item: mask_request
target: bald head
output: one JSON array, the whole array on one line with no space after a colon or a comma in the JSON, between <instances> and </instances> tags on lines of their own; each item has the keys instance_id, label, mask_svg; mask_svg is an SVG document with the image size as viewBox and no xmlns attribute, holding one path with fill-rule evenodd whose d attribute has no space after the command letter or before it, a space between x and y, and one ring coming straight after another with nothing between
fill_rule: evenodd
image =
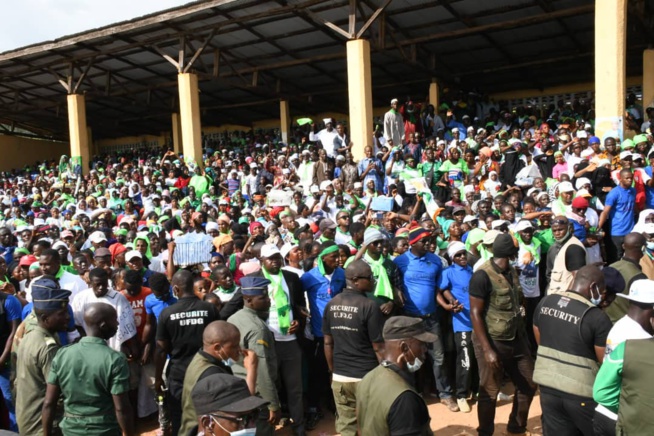
<instances>
[{"instance_id":1,"label":"bald head","mask_svg":"<svg viewBox=\"0 0 654 436\"><path fill-rule=\"evenodd\" d=\"M182 269L175 273L172 279L172 285L178 289L181 294L193 295L193 274L189 271Z\"/></svg>"},{"instance_id":2,"label":"bald head","mask_svg":"<svg viewBox=\"0 0 654 436\"><path fill-rule=\"evenodd\" d=\"M586 265L577 271L575 275L575 279L573 285L574 288L581 287L589 287L593 283L597 284L601 289L604 289L604 277L601 271L597 266L593 265Z\"/></svg>"},{"instance_id":3,"label":"bald head","mask_svg":"<svg viewBox=\"0 0 654 436\"><path fill-rule=\"evenodd\" d=\"M346 279L350 280L354 279L358 277L366 277L371 275L371 269L369 265L365 261L361 260L356 260L349 264L345 271Z\"/></svg>"},{"instance_id":4,"label":"bald head","mask_svg":"<svg viewBox=\"0 0 654 436\"><path fill-rule=\"evenodd\" d=\"M624 239L623 245L624 253L623 257L632 261L639 262L643 255L643 248L646 243L646 238L642 234L633 232L626 235Z\"/></svg>"},{"instance_id":5,"label":"bald head","mask_svg":"<svg viewBox=\"0 0 654 436\"><path fill-rule=\"evenodd\" d=\"M97 327L103 323L113 319L117 319L117 314L116 309L112 306L108 304L102 303L92 303L85 308L84 315L84 320L87 327Z\"/></svg>"},{"instance_id":6,"label":"bald head","mask_svg":"<svg viewBox=\"0 0 654 436\"><path fill-rule=\"evenodd\" d=\"M232 324L225 321L215 321L207 325L203 333L203 345L208 346L215 344L233 343L238 344L240 340L240 333L237 327Z\"/></svg>"}]
</instances>

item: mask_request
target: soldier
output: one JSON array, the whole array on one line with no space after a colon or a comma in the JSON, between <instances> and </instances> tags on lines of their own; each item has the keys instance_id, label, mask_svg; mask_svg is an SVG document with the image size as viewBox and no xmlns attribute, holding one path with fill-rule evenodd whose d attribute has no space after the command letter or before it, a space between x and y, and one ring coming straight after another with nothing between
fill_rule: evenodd
<instances>
[{"instance_id":1,"label":"soldier","mask_svg":"<svg viewBox=\"0 0 654 436\"><path fill-rule=\"evenodd\" d=\"M273 435L277 424L281 416L281 407L276 387L277 377L277 359L275 348L274 336L266 324L271 303L268 294L268 286L271 282L265 278L257 277L243 277L241 281L241 290L245 307L229 318L228 322L234 324L240 332L240 346L244 349L252 349L258 358L256 393L269 403L267 411L262 411L257 422L257 435ZM238 362L233 368L235 375L245 377L247 373L245 368Z\"/></svg>"},{"instance_id":2,"label":"soldier","mask_svg":"<svg viewBox=\"0 0 654 436\"><path fill-rule=\"evenodd\" d=\"M32 297L38 324L24 336L17 354L16 399L16 414L18 426L23 434L42 435L41 414L47 385L46 381L52 361L60 347L58 332L66 332L70 318L68 311L68 303L71 292L60 288L53 276L43 276L32 283Z\"/></svg>"},{"instance_id":3,"label":"soldier","mask_svg":"<svg viewBox=\"0 0 654 436\"><path fill-rule=\"evenodd\" d=\"M132 411L129 405L129 369L126 357L121 353L111 349L105 341L115 335L118 329L117 311L111 306L103 303L91 303L86 309L84 314L87 336L82 338L78 343L61 349L53 359L48 376L42 419L44 436L52 435L56 407L59 397L63 395L64 407L64 417L59 426L64 434L73 436L104 435L115 435L121 432L128 436L134 435Z\"/></svg>"}]
</instances>

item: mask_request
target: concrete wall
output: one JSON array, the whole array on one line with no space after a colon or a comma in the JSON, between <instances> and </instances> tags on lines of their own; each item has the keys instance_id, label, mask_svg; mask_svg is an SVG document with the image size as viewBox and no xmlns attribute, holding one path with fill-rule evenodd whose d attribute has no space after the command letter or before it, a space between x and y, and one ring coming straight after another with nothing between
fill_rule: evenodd
<instances>
[{"instance_id":1,"label":"concrete wall","mask_svg":"<svg viewBox=\"0 0 654 436\"><path fill-rule=\"evenodd\" d=\"M37 161L49 160L54 159L58 161L62 154L70 155L70 151L68 143L31 139L15 136L0 135L0 171L8 171L15 168L21 168L27 165L32 165Z\"/></svg>"}]
</instances>

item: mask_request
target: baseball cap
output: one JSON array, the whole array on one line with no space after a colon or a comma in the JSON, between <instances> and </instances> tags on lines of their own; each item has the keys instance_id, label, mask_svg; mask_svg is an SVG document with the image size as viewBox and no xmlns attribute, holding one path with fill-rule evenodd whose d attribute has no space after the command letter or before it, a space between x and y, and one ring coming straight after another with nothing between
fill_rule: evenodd
<instances>
[{"instance_id":1,"label":"baseball cap","mask_svg":"<svg viewBox=\"0 0 654 436\"><path fill-rule=\"evenodd\" d=\"M466 212L465 207L461 206L455 206L452 213L454 215L461 212Z\"/></svg>"},{"instance_id":2,"label":"baseball cap","mask_svg":"<svg viewBox=\"0 0 654 436\"><path fill-rule=\"evenodd\" d=\"M620 160L624 160L630 158L632 158L632 153L629 151L622 151L619 156Z\"/></svg>"},{"instance_id":3,"label":"baseball cap","mask_svg":"<svg viewBox=\"0 0 654 436\"><path fill-rule=\"evenodd\" d=\"M270 244L265 244L261 249L261 258L268 258L281 253L279 249L276 245Z\"/></svg>"},{"instance_id":4,"label":"baseball cap","mask_svg":"<svg viewBox=\"0 0 654 436\"><path fill-rule=\"evenodd\" d=\"M197 382L191 392L191 396L195 410L198 416L220 411L231 413L242 413L258 409L268 404L268 402L258 397L251 395L247 385L244 380L229 374L214 374L203 378Z\"/></svg>"},{"instance_id":5,"label":"baseball cap","mask_svg":"<svg viewBox=\"0 0 654 436\"><path fill-rule=\"evenodd\" d=\"M532 224L529 220L522 220L516 225L515 230L517 232L523 231L527 229L533 229L533 225Z\"/></svg>"},{"instance_id":6,"label":"baseball cap","mask_svg":"<svg viewBox=\"0 0 654 436\"><path fill-rule=\"evenodd\" d=\"M572 207L578 209L586 209L589 207L589 203L587 199L584 197L577 196L572 202Z\"/></svg>"},{"instance_id":7,"label":"baseball cap","mask_svg":"<svg viewBox=\"0 0 654 436\"><path fill-rule=\"evenodd\" d=\"M573 192L574 190L572 183L565 181L567 182L563 182L558 185L558 189L559 193L568 192Z\"/></svg>"},{"instance_id":8,"label":"baseball cap","mask_svg":"<svg viewBox=\"0 0 654 436\"><path fill-rule=\"evenodd\" d=\"M487 231L483 238L482 243L482 244L487 245L492 245L497 237L502 233L498 231L493 229L488 231Z\"/></svg>"},{"instance_id":9,"label":"baseball cap","mask_svg":"<svg viewBox=\"0 0 654 436\"><path fill-rule=\"evenodd\" d=\"M136 250L132 250L128 252L127 252L125 256L125 260L128 262L134 258L138 258L142 259L142 256L140 252Z\"/></svg>"},{"instance_id":10,"label":"baseball cap","mask_svg":"<svg viewBox=\"0 0 654 436\"><path fill-rule=\"evenodd\" d=\"M404 316L396 316L388 319L384 325L382 335L384 340L397 340L414 338L423 342L430 343L437 341L437 336L427 330L423 319Z\"/></svg>"},{"instance_id":11,"label":"baseball cap","mask_svg":"<svg viewBox=\"0 0 654 436\"><path fill-rule=\"evenodd\" d=\"M338 226L331 219L325 218L327 219L324 219L320 222L319 227L320 231L323 231L327 229L334 229Z\"/></svg>"},{"instance_id":12,"label":"baseball cap","mask_svg":"<svg viewBox=\"0 0 654 436\"><path fill-rule=\"evenodd\" d=\"M633 281L630 287L628 294L618 293L617 296L639 303L650 304L654 304L654 280L644 279Z\"/></svg>"},{"instance_id":13,"label":"baseball cap","mask_svg":"<svg viewBox=\"0 0 654 436\"><path fill-rule=\"evenodd\" d=\"M107 248L103 247L96 249L94 253L94 258L105 257L109 257L111 256L111 252Z\"/></svg>"},{"instance_id":14,"label":"baseball cap","mask_svg":"<svg viewBox=\"0 0 654 436\"><path fill-rule=\"evenodd\" d=\"M107 239L104 233L100 231L96 231L91 234L89 238L90 242L95 243L99 243L105 241L106 243Z\"/></svg>"}]
</instances>

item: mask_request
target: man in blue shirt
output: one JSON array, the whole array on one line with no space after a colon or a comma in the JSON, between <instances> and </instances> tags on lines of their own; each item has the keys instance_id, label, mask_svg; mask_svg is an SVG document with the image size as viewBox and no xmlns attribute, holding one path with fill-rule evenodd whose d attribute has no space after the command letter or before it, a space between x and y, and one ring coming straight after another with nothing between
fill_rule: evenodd
<instances>
[{"instance_id":1,"label":"man in blue shirt","mask_svg":"<svg viewBox=\"0 0 654 436\"><path fill-rule=\"evenodd\" d=\"M421 227L415 227L409 230L409 238L410 250L394 259L397 266L402 276L402 289L405 299L405 315L424 319L427 330L433 333L439 338L430 347L428 351L432 359L434 376L441 401L446 404L450 411L456 412L460 410L452 396L452 389L442 368L444 359L444 353L441 333L436 308L436 290L441 278L443 268L440 258L427 250L432 239L431 232Z\"/></svg>"},{"instance_id":2,"label":"man in blue shirt","mask_svg":"<svg viewBox=\"0 0 654 436\"><path fill-rule=\"evenodd\" d=\"M449 258L454 263L443 271L439 285L438 304L452 313L452 323L455 336L455 344L457 353L456 380L456 388L457 404L461 412L467 413L471 411L466 399L470 385L470 377L471 357L473 353L471 337L472 325L470 318L470 305L468 288L473 272L467 261L467 252L465 246L462 242L456 241L449 244L447 251Z\"/></svg>"},{"instance_id":3,"label":"man in blue shirt","mask_svg":"<svg viewBox=\"0 0 654 436\"><path fill-rule=\"evenodd\" d=\"M325 241L320 248L320 253L317 258L317 266L304 274L300 279L307 296L310 310L310 329L314 339L309 354L309 387L306 393L309 409L306 427L309 431L314 428L321 417L319 406L322 399L327 393L331 393L329 381L327 363L324 352L324 339L322 329L324 310L331 299L345 288L346 283L344 270L338 266L339 255L338 246L332 241Z\"/></svg>"},{"instance_id":4,"label":"man in blue shirt","mask_svg":"<svg viewBox=\"0 0 654 436\"><path fill-rule=\"evenodd\" d=\"M635 204L636 190L632 186L633 174L631 170L626 168L620 171L620 178L619 185L611 190L607 196L605 202L605 207L600 216L599 221L599 228L603 227L607 220L610 220L611 239L617 251L617 259L609 259L609 263L622 258L624 252L623 246L624 236L630 233L634 226L635 220Z\"/></svg>"}]
</instances>

